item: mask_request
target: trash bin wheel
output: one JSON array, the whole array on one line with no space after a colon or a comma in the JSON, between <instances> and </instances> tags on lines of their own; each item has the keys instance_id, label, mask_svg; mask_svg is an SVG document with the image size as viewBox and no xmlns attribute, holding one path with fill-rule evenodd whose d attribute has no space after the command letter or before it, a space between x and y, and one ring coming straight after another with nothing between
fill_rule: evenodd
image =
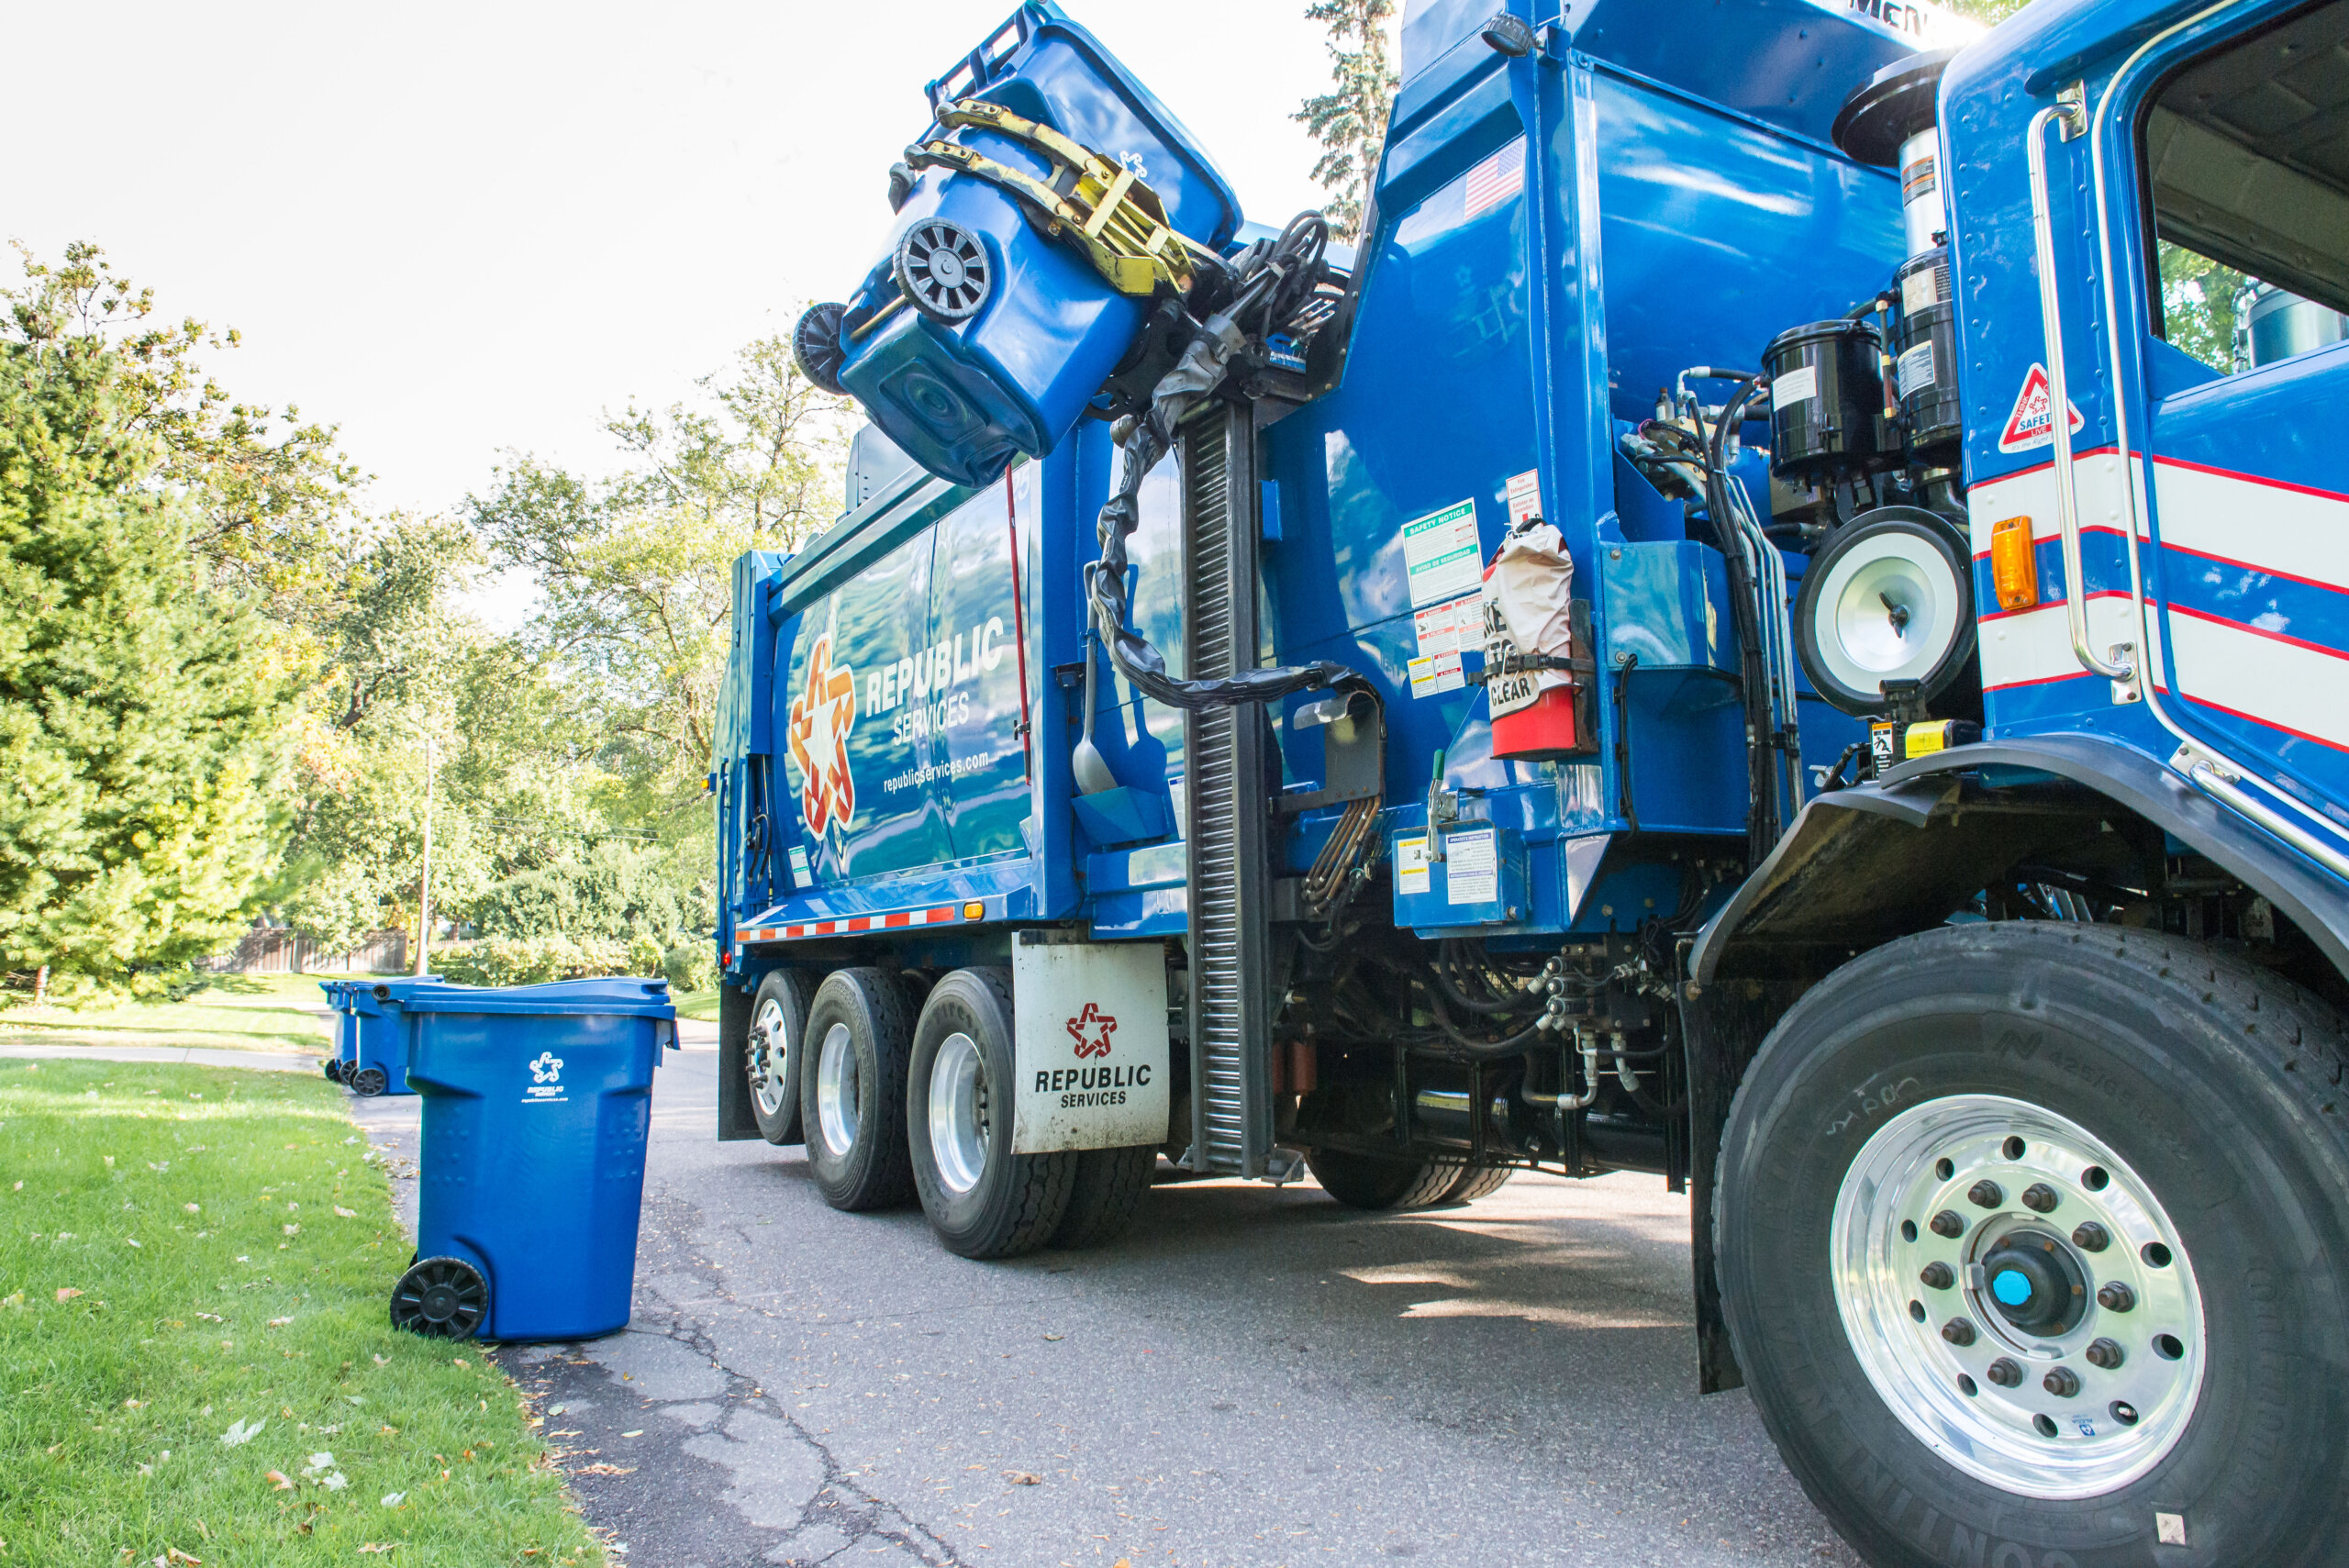
<instances>
[{"instance_id":1,"label":"trash bin wheel","mask_svg":"<svg viewBox=\"0 0 2349 1568\"><path fill-rule=\"evenodd\" d=\"M902 292L921 313L942 322L958 323L975 316L991 293L993 263L980 239L960 224L934 217L913 225L900 243L896 260L896 274Z\"/></svg>"},{"instance_id":2,"label":"trash bin wheel","mask_svg":"<svg viewBox=\"0 0 2349 1568\"><path fill-rule=\"evenodd\" d=\"M846 359L841 328L847 306L837 302L814 305L800 316L793 333L793 355L802 373L818 388L834 395L847 395L838 377Z\"/></svg>"},{"instance_id":3,"label":"trash bin wheel","mask_svg":"<svg viewBox=\"0 0 2349 1568\"><path fill-rule=\"evenodd\" d=\"M388 1075L384 1069L367 1065L347 1073L346 1081L350 1088L359 1095L371 1097L384 1095L388 1090Z\"/></svg>"},{"instance_id":4,"label":"trash bin wheel","mask_svg":"<svg viewBox=\"0 0 2349 1568\"><path fill-rule=\"evenodd\" d=\"M970 1258L1008 1258L1033 1251L1050 1240L1064 1215L1078 1156L1073 1152L1021 1154L1012 1151L1015 1072L1011 975L1005 968L960 969L942 977L931 990L914 1031L907 1105L907 1130L916 1184L933 1232L951 1251Z\"/></svg>"},{"instance_id":5,"label":"trash bin wheel","mask_svg":"<svg viewBox=\"0 0 2349 1568\"><path fill-rule=\"evenodd\" d=\"M824 980L810 1005L801 1057L800 1106L809 1164L818 1189L829 1205L844 1211L860 1212L902 1206L914 1195L904 1113L914 1012L895 975L877 967L838 970Z\"/></svg>"},{"instance_id":6,"label":"trash bin wheel","mask_svg":"<svg viewBox=\"0 0 2349 1568\"><path fill-rule=\"evenodd\" d=\"M749 1043L744 1055L753 1113L761 1135L772 1144L785 1145L803 1141L799 1062L810 1002L816 987L812 980L802 973L785 970L771 973L763 980L754 997Z\"/></svg>"},{"instance_id":7,"label":"trash bin wheel","mask_svg":"<svg viewBox=\"0 0 2349 1568\"><path fill-rule=\"evenodd\" d=\"M408 1269L395 1286L391 1296L390 1312L392 1326L425 1336L463 1340L473 1336L485 1318L489 1292L485 1280L471 1263L460 1259L443 1256L422 1259Z\"/></svg>"}]
</instances>

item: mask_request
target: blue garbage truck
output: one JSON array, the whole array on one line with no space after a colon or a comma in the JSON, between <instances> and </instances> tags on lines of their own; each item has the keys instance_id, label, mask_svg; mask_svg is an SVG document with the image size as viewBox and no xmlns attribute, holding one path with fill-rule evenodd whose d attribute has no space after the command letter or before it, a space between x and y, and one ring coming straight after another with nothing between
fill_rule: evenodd
<instances>
[{"instance_id":1,"label":"blue garbage truck","mask_svg":"<svg viewBox=\"0 0 2349 1568\"><path fill-rule=\"evenodd\" d=\"M1368 1210L1471 1202L1516 1173L1651 1172L1690 1197L1698 1373L1709 1391L1743 1385L1809 1494L1871 1562L2043 1568L2344 1562L2349 1387L2349 0L2041 0L1987 32L1896 0L1406 0L1393 118L1353 243L1318 214L1252 223L1197 136L1061 8L1033 0L933 82L885 189L896 222L871 272L796 325L801 368L862 409L841 520L796 553L740 559L715 766L724 1001L718 1137L802 1144L825 1199L848 1211L918 1202L947 1248L980 1259L1115 1237L1157 1173L1317 1184Z\"/></svg>"}]
</instances>

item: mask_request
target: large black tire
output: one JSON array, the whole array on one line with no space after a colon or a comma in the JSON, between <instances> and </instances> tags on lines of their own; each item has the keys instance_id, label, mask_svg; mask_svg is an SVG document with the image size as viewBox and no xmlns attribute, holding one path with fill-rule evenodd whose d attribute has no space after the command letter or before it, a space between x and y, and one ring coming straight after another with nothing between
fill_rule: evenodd
<instances>
[{"instance_id":1,"label":"large black tire","mask_svg":"<svg viewBox=\"0 0 2349 1568\"><path fill-rule=\"evenodd\" d=\"M1943 928L1870 951L1809 991L1776 1028L1740 1089L1724 1139L1715 1218L1725 1310L1737 1356L1767 1428L1811 1498L1872 1564L2114 1568L2166 1562L2297 1568L2349 1562L2349 1491L2340 1484L2349 1433L2349 1156L2341 1080L2349 1043L2340 1014L2287 981L2200 944L2107 926L2032 922ZM1972 1440L1944 1459L1911 1425L1930 1399L1976 1411L2007 1388L2010 1412L2037 1403L2045 1451L1998 1462L2025 1466L2093 1457L2094 1419L2107 1440L2136 1434L2137 1407L2099 1398L2124 1374L2088 1349L2075 1398L2034 1366L1997 1390L1933 1370L1940 1340L1980 1351L1938 1323L1953 1311L1990 1318L1988 1296L1927 1265L1893 1293L1930 1298L1913 1351L1862 1355L1839 1300L1881 1322L1834 1285L1833 1213L1880 1190L1845 1176L1907 1136L1987 1103L1997 1117L2067 1120L2115 1157L2165 1214L2182 1251L2084 1241L2085 1317L2065 1333L2150 1334L2155 1311L2113 1316L2101 1294L2140 1262L2186 1283L2200 1314L2197 1395L2177 1402L2143 1473L2088 1483L2093 1495L2061 1499L1978 1474L1991 1449ZM2000 1213L1986 1182L1932 1215L1932 1236L1877 1223L1845 1228L1907 1268L1942 1236L1973 1235L2036 1216ZM2059 1193L2021 1194L2056 1238L2123 1173L2090 1164ZM1920 1371L1904 1413L1870 1379ZM1921 1172L1964 1184L1966 1168L1935 1162ZM2155 1551L2162 1531L2184 1534L2185 1548ZM2174 1365L2179 1340L2148 1341ZM2021 1159L2025 1141L2011 1136L1996 1147ZM2126 1370L2163 1364L2135 1351Z\"/></svg>"},{"instance_id":2,"label":"large black tire","mask_svg":"<svg viewBox=\"0 0 2349 1568\"><path fill-rule=\"evenodd\" d=\"M763 978L753 998L750 1039L745 1053L751 1111L761 1134L770 1144L785 1145L804 1141L800 1104L800 1054L816 984L802 972L781 969Z\"/></svg>"},{"instance_id":3,"label":"large black tire","mask_svg":"<svg viewBox=\"0 0 2349 1568\"><path fill-rule=\"evenodd\" d=\"M1307 1154L1308 1168L1319 1184L1335 1200L1352 1208L1380 1211L1426 1207L1442 1202L1461 1179L1463 1168L1456 1163L1380 1158L1341 1150L1315 1149Z\"/></svg>"},{"instance_id":4,"label":"large black tire","mask_svg":"<svg viewBox=\"0 0 2349 1568\"><path fill-rule=\"evenodd\" d=\"M1160 1151L1157 1144L1083 1151L1075 1155L1069 1205L1049 1244L1058 1249L1079 1250L1106 1245L1122 1236L1133 1222L1143 1195L1152 1184Z\"/></svg>"},{"instance_id":5,"label":"large black tire","mask_svg":"<svg viewBox=\"0 0 2349 1568\"><path fill-rule=\"evenodd\" d=\"M809 1006L801 1065L800 1102L810 1168L825 1200L839 1210L860 1212L901 1207L914 1196L904 1112L913 1013L893 973L874 967L837 971L824 980ZM837 1051L832 1084L827 1085L827 1062Z\"/></svg>"},{"instance_id":6,"label":"large black tire","mask_svg":"<svg viewBox=\"0 0 2349 1568\"><path fill-rule=\"evenodd\" d=\"M1066 1208L1077 1158L1074 1152L1019 1154L1012 1151L1015 1071L1011 976L1004 968L978 968L951 972L931 989L915 1029L905 1105L905 1124L915 1184L935 1235L951 1251L972 1259L1003 1258L1032 1251L1052 1237Z\"/></svg>"},{"instance_id":7,"label":"large black tire","mask_svg":"<svg viewBox=\"0 0 2349 1568\"><path fill-rule=\"evenodd\" d=\"M1465 1204L1488 1196L1504 1185L1514 1173L1513 1167L1464 1169L1453 1185L1439 1202L1445 1205Z\"/></svg>"}]
</instances>

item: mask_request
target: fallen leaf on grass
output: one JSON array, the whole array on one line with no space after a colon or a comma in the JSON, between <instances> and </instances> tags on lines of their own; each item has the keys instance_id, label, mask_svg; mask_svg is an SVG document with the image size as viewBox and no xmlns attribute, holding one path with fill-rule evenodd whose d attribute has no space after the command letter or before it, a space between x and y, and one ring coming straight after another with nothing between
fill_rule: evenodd
<instances>
[{"instance_id":1,"label":"fallen leaf on grass","mask_svg":"<svg viewBox=\"0 0 2349 1568\"><path fill-rule=\"evenodd\" d=\"M203 1560L174 1547L167 1547L166 1562L170 1563L184 1563L200 1566Z\"/></svg>"},{"instance_id":2,"label":"fallen leaf on grass","mask_svg":"<svg viewBox=\"0 0 2349 1568\"><path fill-rule=\"evenodd\" d=\"M225 1322L225 1318L219 1315L204 1312L199 1312L195 1315L200 1319L217 1322Z\"/></svg>"},{"instance_id":3,"label":"fallen leaf on grass","mask_svg":"<svg viewBox=\"0 0 2349 1568\"><path fill-rule=\"evenodd\" d=\"M56 1300L61 1303L82 1296L83 1292L76 1287L59 1287L55 1294Z\"/></svg>"},{"instance_id":4,"label":"fallen leaf on grass","mask_svg":"<svg viewBox=\"0 0 2349 1568\"><path fill-rule=\"evenodd\" d=\"M268 1320L268 1326L273 1328L285 1326L294 1321L293 1318L289 1316L273 1318Z\"/></svg>"},{"instance_id":5,"label":"fallen leaf on grass","mask_svg":"<svg viewBox=\"0 0 2349 1568\"><path fill-rule=\"evenodd\" d=\"M343 1207L340 1206L334 1206L334 1212L338 1217L348 1218L357 1217L355 1210Z\"/></svg>"},{"instance_id":6,"label":"fallen leaf on grass","mask_svg":"<svg viewBox=\"0 0 2349 1568\"><path fill-rule=\"evenodd\" d=\"M265 1473L265 1478L273 1484L273 1490L295 1490L296 1484L279 1471L272 1470Z\"/></svg>"},{"instance_id":7,"label":"fallen leaf on grass","mask_svg":"<svg viewBox=\"0 0 2349 1568\"><path fill-rule=\"evenodd\" d=\"M363 1543L358 1550L362 1553L376 1553L388 1554L395 1550L397 1543Z\"/></svg>"},{"instance_id":8,"label":"fallen leaf on grass","mask_svg":"<svg viewBox=\"0 0 2349 1568\"><path fill-rule=\"evenodd\" d=\"M266 1424L266 1418L249 1421L236 1421L221 1437L220 1440L224 1446L240 1446L249 1441L262 1430Z\"/></svg>"},{"instance_id":9,"label":"fallen leaf on grass","mask_svg":"<svg viewBox=\"0 0 2349 1568\"><path fill-rule=\"evenodd\" d=\"M335 1462L333 1454L329 1451L318 1451L309 1456L308 1462L305 1468L306 1473L314 1473L333 1468Z\"/></svg>"},{"instance_id":10,"label":"fallen leaf on grass","mask_svg":"<svg viewBox=\"0 0 2349 1568\"><path fill-rule=\"evenodd\" d=\"M406 1496L405 1492L395 1492L384 1496L381 1500L381 1506L387 1508L396 1508L403 1503Z\"/></svg>"},{"instance_id":11,"label":"fallen leaf on grass","mask_svg":"<svg viewBox=\"0 0 2349 1568\"><path fill-rule=\"evenodd\" d=\"M21 1308L24 1305L25 1299L23 1292L19 1290L5 1297L0 1297L0 1307Z\"/></svg>"},{"instance_id":12,"label":"fallen leaf on grass","mask_svg":"<svg viewBox=\"0 0 2349 1568\"><path fill-rule=\"evenodd\" d=\"M283 1233L289 1237L299 1233L301 1227L295 1223L288 1223L283 1226Z\"/></svg>"}]
</instances>

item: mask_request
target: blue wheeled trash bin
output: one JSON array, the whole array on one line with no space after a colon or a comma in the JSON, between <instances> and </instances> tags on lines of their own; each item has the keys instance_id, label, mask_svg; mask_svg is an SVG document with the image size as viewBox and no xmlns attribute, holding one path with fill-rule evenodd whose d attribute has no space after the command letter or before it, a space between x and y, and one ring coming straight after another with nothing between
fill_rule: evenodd
<instances>
[{"instance_id":1,"label":"blue wheeled trash bin","mask_svg":"<svg viewBox=\"0 0 2349 1568\"><path fill-rule=\"evenodd\" d=\"M341 1015L338 1030L338 1055L326 1074L361 1096L411 1094L405 1073L410 1024L402 1012L403 999L414 989L444 984L437 974L419 977L372 978L319 983Z\"/></svg>"},{"instance_id":2,"label":"blue wheeled trash bin","mask_svg":"<svg viewBox=\"0 0 2349 1568\"><path fill-rule=\"evenodd\" d=\"M400 1001L411 1027L405 1078L423 1100L417 1256L391 1296L393 1325L429 1335L513 1340L583 1340L618 1330L629 1318L653 1074L662 1049L675 1049L675 1011L663 979L600 979L509 988L413 986Z\"/></svg>"},{"instance_id":3,"label":"blue wheeled trash bin","mask_svg":"<svg viewBox=\"0 0 2349 1568\"><path fill-rule=\"evenodd\" d=\"M1231 187L1187 129L1086 32L1045 0L1027 0L993 39L930 87L934 121L891 175L896 218L887 250L847 304L816 306L794 331L801 367L826 390L852 393L887 436L930 472L972 486L991 483L1018 454L1041 458L1074 427L1135 342L1156 300L1187 288L1196 265L1214 265L1242 217Z\"/></svg>"}]
</instances>

